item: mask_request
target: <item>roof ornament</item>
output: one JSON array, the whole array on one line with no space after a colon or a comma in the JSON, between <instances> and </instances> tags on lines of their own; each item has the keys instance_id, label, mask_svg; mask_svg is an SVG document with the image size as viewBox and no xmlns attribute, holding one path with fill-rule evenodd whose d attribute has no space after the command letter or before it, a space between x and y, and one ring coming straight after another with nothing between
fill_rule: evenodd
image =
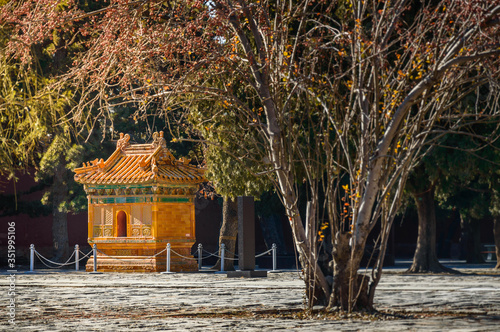
<instances>
[{"instance_id":1,"label":"roof ornament","mask_svg":"<svg viewBox=\"0 0 500 332\"><path fill-rule=\"evenodd\" d=\"M165 140L163 131L158 132L154 132L153 135L153 141L151 144L152 147L156 149L159 147L163 148L162 149L161 154L159 159L159 163L162 164L168 164L175 165L175 158L172 154L167 148L166 140Z\"/></svg>"},{"instance_id":2,"label":"roof ornament","mask_svg":"<svg viewBox=\"0 0 500 332\"><path fill-rule=\"evenodd\" d=\"M131 136L121 133L117 142L116 149L107 160L99 159L95 159L89 162L84 162L83 166L75 169L75 180L85 185L147 184L149 183L174 184L197 184L205 181L203 168L198 168L189 164L190 158L182 158L178 161L171 152L166 147L166 142L162 131L154 134L154 141L147 144L139 144L129 143ZM144 194L141 190L141 193L133 193L137 195Z\"/></svg>"},{"instance_id":3,"label":"roof ornament","mask_svg":"<svg viewBox=\"0 0 500 332\"><path fill-rule=\"evenodd\" d=\"M117 142L117 149L123 150L130 145L129 140L130 140L130 136L131 135L127 134L120 133L120 138Z\"/></svg>"},{"instance_id":4,"label":"roof ornament","mask_svg":"<svg viewBox=\"0 0 500 332\"><path fill-rule=\"evenodd\" d=\"M104 166L104 160L101 158L100 160L96 158L95 160L91 161L90 161L92 165L93 166L97 166L99 168L103 168Z\"/></svg>"},{"instance_id":5,"label":"roof ornament","mask_svg":"<svg viewBox=\"0 0 500 332\"><path fill-rule=\"evenodd\" d=\"M151 170L155 178L155 180L158 176L158 167L156 161L156 160L157 159L153 158L151 160Z\"/></svg>"},{"instance_id":6,"label":"roof ornament","mask_svg":"<svg viewBox=\"0 0 500 332\"><path fill-rule=\"evenodd\" d=\"M192 159L188 159L188 158L183 157L178 160L185 166L189 165L189 163L190 163Z\"/></svg>"},{"instance_id":7,"label":"roof ornament","mask_svg":"<svg viewBox=\"0 0 500 332\"><path fill-rule=\"evenodd\" d=\"M153 147L157 148L159 146L163 147L161 148L166 148L166 140L165 140L163 131L158 132L154 132L153 135L153 141L152 143Z\"/></svg>"}]
</instances>

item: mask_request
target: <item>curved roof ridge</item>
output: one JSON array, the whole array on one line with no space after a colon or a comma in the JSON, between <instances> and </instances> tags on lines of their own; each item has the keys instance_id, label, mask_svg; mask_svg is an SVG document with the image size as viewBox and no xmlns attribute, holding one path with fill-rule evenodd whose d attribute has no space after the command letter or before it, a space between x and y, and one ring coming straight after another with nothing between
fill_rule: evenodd
<instances>
[{"instance_id":1,"label":"curved roof ridge","mask_svg":"<svg viewBox=\"0 0 500 332\"><path fill-rule=\"evenodd\" d=\"M166 146L166 142L163 136L163 132L153 133L153 142L148 144L130 144L130 135L126 134L120 133L120 138L117 142L116 150L110 155L106 161L96 159L83 164L83 167L74 169L76 181L83 184L119 184L148 183L154 180L159 183L180 183L193 184L205 182L204 173L204 169L189 165L190 159L184 158L177 160Z\"/></svg>"}]
</instances>

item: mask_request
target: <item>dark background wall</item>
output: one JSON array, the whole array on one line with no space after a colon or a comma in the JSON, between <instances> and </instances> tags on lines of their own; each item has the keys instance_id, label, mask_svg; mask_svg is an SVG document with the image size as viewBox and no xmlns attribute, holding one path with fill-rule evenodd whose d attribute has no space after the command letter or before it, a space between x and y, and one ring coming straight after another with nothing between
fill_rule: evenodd
<instances>
[{"instance_id":1,"label":"dark background wall","mask_svg":"<svg viewBox=\"0 0 500 332\"><path fill-rule=\"evenodd\" d=\"M46 257L52 256L52 215L43 211L32 211L30 203L35 202L39 202L42 198L45 190L34 181L32 176L28 174L21 174L18 181L14 187L14 183L5 179L0 179L1 193L1 199L6 203L10 205L9 211L0 211L0 264L2 267L6 266L7 260L7 242L8 224L14 221L16 230L15 234L16 260L16 264L29 265L29 250L30 244L34 244L37 251ZM86 252L91 249L87 242L87 212L76 214L69 214L68 219L68 229L69 245L73 248L75 244L79 244L82 251ZM17 197L18 207L17 211L11 206L16 204L11 200L15 193ZM30 210L29 214L22 210Z\"/></svg>"},{"instance_id":2,"label":"dark background wall","mask_svg":"<svg viewBox=\"0 0 500 332\"><path fill-rule=\"evenodd\" d=\"M24 213L22 202L29 202L40 201L46 189L32 190L37 184L29 174L19 175L19 180L14 187L12 180L0 179L0 198L5 200L17 192L18 208L17 214L6 215L4 211L0 211L0 267L5 269L7 262L7 231L9 222L15 222L16 228L16 262L26 268L29 264L29 244L35 244L37 251L49 258L52 253L52 214ZM215 252L218 248L218 235L222 220L222 199L208 199L200 198L195 200L196 224L196 233L197 241L192 250L195 254L199 242L207 252ZM457 212L438 210L437 221L438 236L437 240L438 256L442 258L459 258L461 249L460 238L460 219ZM416 212L409 209L402 218L398 218L394 224L389 249L396 258L412 258L414 253L418 227ZM69 244L71 248L77 243L84 252L91 250L87 242L87 212L77 214L69 214L68 221ZM290 226L285 216L280 216L277 222L282 230L284 247L282 261L286 260L288 265L295 265L294 250ZM256 253L260 253L269 249L259 221L257 219L258 211L256 211L255 231L256 237ZM487 218L481 221L481 243L494 243L493 234L493 221ZM268 266L270 262L270 256L257 260L257 264Z\"/></svg>"}]
</instances>

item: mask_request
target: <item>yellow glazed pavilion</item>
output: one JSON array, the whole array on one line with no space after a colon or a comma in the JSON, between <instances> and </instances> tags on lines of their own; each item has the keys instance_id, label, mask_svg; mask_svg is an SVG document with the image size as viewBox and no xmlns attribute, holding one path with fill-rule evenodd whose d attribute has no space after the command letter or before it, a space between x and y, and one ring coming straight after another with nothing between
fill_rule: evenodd
<instances>
[{"instance_id":1,"label":"yellow glazed pavilion","mask_svg":"<svg viewBox=\"0 0 500 332\"><path fill-rule=\"evenodd\" d=\"M97 271L145 272L166 271L166 253L151 257L166 248L168 242L172 249L181 255L191 257L191 248L195 242L195 220L194 197L200 183L205 181L203 170L189 164L189 160L184 158L177 160L166 147L166 142L161 132L153 134L153 142L149 144L129 144L130 136L121 134L114 152L106 161L102 159L84 163L83 167L75 169L75 180L83 185L88 197L88 243L97 245ZM171 254L171 271L197 271L196 261ZM93 271L93 256L86 265L86 271Z\"/></svg>"}]
</instances>

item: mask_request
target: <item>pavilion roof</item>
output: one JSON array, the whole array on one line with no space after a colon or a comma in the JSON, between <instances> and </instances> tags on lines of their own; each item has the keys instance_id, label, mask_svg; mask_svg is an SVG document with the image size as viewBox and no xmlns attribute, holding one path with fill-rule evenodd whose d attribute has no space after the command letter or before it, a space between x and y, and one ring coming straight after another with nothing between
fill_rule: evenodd
<instances>
[{"instance_id":1,"label":"pavilion roof","mask_svg":"<svg viewBox=\"0 0 500 332\"><path fill-rule=\"evenodd\" d=\"M106 161L97 159L83 164L83 167L74 169L75 175L75 181L84 184L106 185L111 184L146 184L150 183L179 184L194 184L205 182L204 173L204 169L189 165L189 159L182 158L177 160L166 147L166 142L163 136L163 132L153 134L153 142L150 144L129 144L130 136L121 134L116 149L113 153Z\"/></svg>"}]
</instances>

